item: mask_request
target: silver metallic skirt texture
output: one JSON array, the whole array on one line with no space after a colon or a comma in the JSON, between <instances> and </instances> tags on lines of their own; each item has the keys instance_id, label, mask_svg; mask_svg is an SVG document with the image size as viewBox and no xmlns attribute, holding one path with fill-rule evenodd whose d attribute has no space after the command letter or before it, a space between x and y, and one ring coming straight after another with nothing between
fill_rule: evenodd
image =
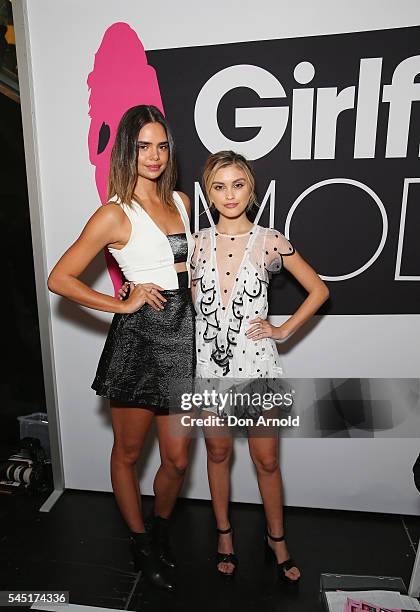
<instances>
[{"instance_id":1,"label":"silver metallic skirt texture","mask_svg":"<svg viewBox=\"0 0 420 612\"><path fill-rule=\"evenodd\" d=\"M133 314L115 314L113 318L92 386L98 395L102 396L121 406L148 408L159 414L167 414L180 411L180 392L190 392L193 386L195 369L195 312L188 283L188 272L178 273L179 289L161 291L167 300L163 311L155 311L148 303ZM182 380L183 389L176 384Z\"/></svg>"}]
</instances>

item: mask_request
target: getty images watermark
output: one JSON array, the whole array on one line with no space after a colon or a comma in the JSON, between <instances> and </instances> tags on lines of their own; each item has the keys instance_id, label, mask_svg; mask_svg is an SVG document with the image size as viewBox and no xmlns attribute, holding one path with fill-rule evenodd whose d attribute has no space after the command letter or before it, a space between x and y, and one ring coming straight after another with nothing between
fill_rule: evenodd
<instances>
[{"instance_id":1,"label":"getty images watermark","mask_svg":"<svg viewBox=\"0 0 420 612\"><path fill-rule=\"evenodd\" d=\"M247 391L243 392L231 389L223 392L212 389L205 389L199 392L181 394L181 409L185 412L206 412L198 417L190 414L182 414L181 419L182 425L186 427L215 427L219 426L238 427L300 427L300 417L289 414L285 416L278 416L279 411L290 412L293 405L293 390L282 392L267 392L263 393Z\"/></svg>"},{"instance_id":2,"label":"getty images watermark","mask_svg":"<svg viewBox=\"0 0 420 612\"><path fill-rule=\"evenodd\" d=\"M174 379L170 389L171 427L174 436L195 435L207 435L207 425L211 436L270 437L276 435L275 429L281 432L281 437L312 438L420 438L420 379L342 379L320 378L294 379L280 377L252 379L221 378L193 379Z\"/></svg>"}]
</instances>

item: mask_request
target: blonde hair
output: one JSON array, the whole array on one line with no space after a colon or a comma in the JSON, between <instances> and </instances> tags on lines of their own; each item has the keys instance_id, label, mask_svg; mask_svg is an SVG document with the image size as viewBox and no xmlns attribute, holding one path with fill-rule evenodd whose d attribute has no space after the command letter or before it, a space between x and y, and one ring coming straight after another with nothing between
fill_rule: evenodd
<instances>
[{"instance_id":1,"label":"blonde hair","mask_svg":"<svg viewBox=\"0 0 420 612\"><path fill-rule=\"evenodd\" d=\"M210 208L214 207L214 205L211 201L210 196L210 190L216 174L220 169L233 165L237 166L243 170L249 185L251 193L248 205L248 208L257 203L257 198L255 188L255 175L249 163L243 155L234 152L230 150L220 151L209 156L204 166L202 179L205 193L209 207Z\"/></svg>"}]
</instances>

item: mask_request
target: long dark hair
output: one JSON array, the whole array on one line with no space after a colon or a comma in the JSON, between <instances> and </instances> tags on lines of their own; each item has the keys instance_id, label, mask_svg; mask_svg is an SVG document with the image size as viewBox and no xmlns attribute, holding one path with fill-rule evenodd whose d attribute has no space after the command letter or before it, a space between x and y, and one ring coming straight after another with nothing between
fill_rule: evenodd
<instances>
[{"instance_id":1,"label":"long dark hair","mask_svg":"<svg viewBox=\"0 0 420 612\"><path fill-rule=\"evenodd\" d=\"M138 154L137 141L139 132L143 126L149 123L160 123L165 130L169 146L169 158L166 168L157 180L157 193L162 202L173 207L173 192L177 178L177 168L174 143L173 138L165 118L158 108L152 105L140 105L131 108L126 111L119 123L116 136L111 155L108 185L108 200L117 195L120 202L131 205L132 200L136 199L134 192L138 177L137 165L138 161Z\"/></svg>"}]
</instances>

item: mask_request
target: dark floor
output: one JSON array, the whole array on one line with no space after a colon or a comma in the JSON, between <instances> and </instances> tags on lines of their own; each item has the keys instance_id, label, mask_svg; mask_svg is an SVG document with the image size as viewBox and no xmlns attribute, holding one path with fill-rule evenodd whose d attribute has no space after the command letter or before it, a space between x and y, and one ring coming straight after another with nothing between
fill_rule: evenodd
<instances>
[{"instance_id":1,"label":"dark floor","mask_svg":"<svg viewBox=\"0 0 420 612\"><path fill-rule=\"evenodd\" d=\"M128 536L111 494L73 491L67 491L49 513L39 513L40 499L4 495L0 501L0 589L69 590L71 603L134 610L197 611L208 611L275 612L318 612L319 577L321 572L400 576L408 586L420 533L419 520L413 517L295 508L286 508L286 523L289 548L299 565L303 575L298 589L278 585L275 580L274 567L265 561L263 548L264 520L261 505L231 504L231 520L235 531L234 538L239 564L235 578L227 582L216 573L214 559L216 541L212 511L208 501L179 500L173 519L172 535L178 561L177 594L169 594L148 588L134 572L130 560ZM151 509L152 499L144 497L145 511Z\"/></svg>"}]
</instances>

